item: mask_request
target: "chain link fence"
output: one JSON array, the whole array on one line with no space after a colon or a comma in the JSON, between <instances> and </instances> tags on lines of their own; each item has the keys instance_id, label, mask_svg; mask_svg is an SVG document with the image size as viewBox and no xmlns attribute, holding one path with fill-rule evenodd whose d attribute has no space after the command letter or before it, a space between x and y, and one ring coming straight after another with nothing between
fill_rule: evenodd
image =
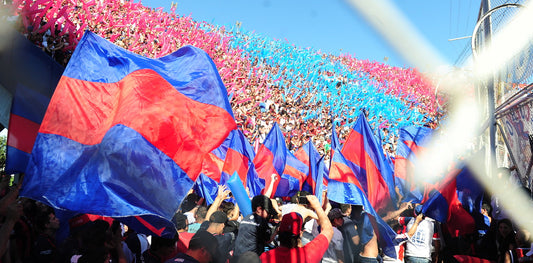
<instances>
[{"instance_id":1,"label":"chain link fence","mask_svg":"<svg viewBox=\"0 0 533 263\"><path fill-rule=\"evenodd\" d=\"M525 186L531 189L531 182L530 177L533 146L530 142L530 135L533 135L533 102L530 89L533 82L533 40L527 47L519 52L504 64L501 70L494 74L493 80L483 83L479 83L478 96L484 106L483 111L484 115L489 119L488 98L488 90L494 87L494 96L496 111L496 120L498 127L496 134L496 161L498 166L510 167L516 164L517 172ZM498 34L504 27L512 21L527 1L521 0L492 0L485 8L481 5L478 20L479 25L472 34L472 50L474 54L481 48L490 44L491 37ZM480 138L480 145L486 145L489 135L487 130Z\"/></svg>"}]
</instances>

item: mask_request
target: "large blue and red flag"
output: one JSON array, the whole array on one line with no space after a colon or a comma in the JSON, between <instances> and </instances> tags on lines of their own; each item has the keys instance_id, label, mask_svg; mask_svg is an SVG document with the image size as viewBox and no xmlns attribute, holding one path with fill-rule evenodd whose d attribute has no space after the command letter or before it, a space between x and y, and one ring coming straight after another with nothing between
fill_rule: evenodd
<instances>
[{"instance_id":1,"label":"large blue and red flag","mask_svg":"<svg viewBox=\"0 0 533 263\"><path fill-rule=\"evenodd\" d=\"M396 193L394 187L394 181L392 171L388 167L387 161L383 157L381 143L378 142L371 128L366 119L364 113L361 113L350 133L342 149L342 153L345 157L356 176L373 207L378 211L385 209L389 205L395 205L396 201Z\"/></svg>"},{"instance_id":2,"label":"large blue and red flag","mask_svg":"<svg viewBox=\"0 0 533 263\"><path fill-rule=\"evenodd\" d=\"M236 172L238 175L244 186L248 188L250 196L259 195L264 187L264 182L258 177L253 161L255 154L252 147L242 132L239 129L232 131L230 135L231 139L226 155L221 177L221 183L223 184L228 181L231 176Z\"/></svg>"},{"instance_id":3,"label":"large blue and red flag","mask_svg":"<svg viewBox=\"0 0 533 263\"><path fill-rule=\"evenodd\" d=\"M430 141L433 129L426 127L410 126L400 128L395 159L395 176L402 186L405 196L410 191L414 190L415 187L413 179L413 170L417 162L417 158L420 153L424 151L424 148Z\"/></svg>"},{"instance_id":4,"label":"large blue and red flag","mask_svg":"<svg viewBox=\"0 0 533 263\"><path fill-rule=\"evenodd\" d=\"M199 176L192 187L196 193L198 193L200 197L204 198L207 204L213 203L217 195L218 184L222 181L222 170L224 166L224 163L226 156L233 134L237 130L232 130L228 136L221 145L209 153L205 155L202 164L202 168Z\"/></svg>"},{"instance_id":5,"label":"large blue and red flag","mask_svg":"<svg viewBox=\"0 0 533 263\"><path fill-rule=\"evenodd\" d=\"M309 171L309 166L308 166L297 158L287 149L286 157L286 161L283 173L275 190L274 196L289 197L294 195L301 190L303 185L307 178Z\"/></svg>"},{"instance_id":6,"label":"large blue and red flag","mask_svg":"<svg viewBox=\"0 0 533 263\"><path fill-rule=\"evenodd\" d=\"M39 128L53 93L63 72L64 68L32 43L17 32L13 31L2 35L7 46L0 50L0 85L6 88L13 97L12 105L9 118L5 172L10 173L21 173L25 172Z\"/></svg>"},{"instance_id":7,"label":"large blue and red flag","mask_svg":"<svg viewBox=\"0 0 533 263\"><path fill-rule=\"evenodd\" d=\"M302 190L309 192L317 196L321 202L322 197L322 193L327 186L327 181L329 172L326 168L323 159L319 153L316 149L312 141L310 141L293 154L301 161L308 166L309 171L303 184Z\"/></svg>"},{"instance_id":8,"label":"large blue and red flag","mask_svg":"<svg viewBox=\"0 0 533 263\"><path fill-rule=\"evenodd\" d=\"M270 197L273 197L285 168L288 150L286 146L284 137L277 123L275 123L267 135L263 143L260 147L253 161L256 170L259 177L265 181L265 190L271 183L271 178L272 174L276 174L276 181L273 182L273 190Z\"/></svg>"},{"instance_id":9,"label":"large blue and red flag","mask_svg":"<svg viewBox=\"0 0 533 263\"><path fill-rule=\"evenodd\" d=\"M56 89L39 130L24 180L21 195L35 199L57 208L92 214L114 217L124 221L132 218L136 221L158 235L175 235L174 230L168 224L185 196L200 173L204 156L219 146L236 126L224 86L213 62L205 52L194 47L186 46L167 56L157 59L145 58L118 47L93 33L87 31L79 43Z\"/></svg>"},{"instance_id":10,"label":"large blue and red flag","mask_svg":"<svg viewBox=\"0 0 533 263\"><path fill-rule=\"evenodd\" d=\"M344 204L361 205L366 213L370 216L370 221L372 224L374 231L378 236L378 241L384 252L388 256L395 258L396 256L396 252L393 241L396 235L389 225L385 223L377 213L363 191L363 187L357 179L355 172L351 168L348 161L337 148L334 152L331 162L327 195L329 200L339 203ZM361 242L364 244L372 238L372 233L368 233L361 238Z\"/></svg>"},{"instance_id":11,"label":"large blue and red flag","mask_svg":"<svg viewBox=\"0 0 533 263\"><path fill-rule=\"evenodd\" d=\"M424 202L422 211L425 215L442 223L446 223L447 228L450 234L455 237L462 235L473 233L476 229L476 222L475 218L481 218L481 208L484 190L474 177L468 167L465 166L460 169L451 172L439 185L437 189L432 191L427 201Z\"/></svg>"}]
</instances>

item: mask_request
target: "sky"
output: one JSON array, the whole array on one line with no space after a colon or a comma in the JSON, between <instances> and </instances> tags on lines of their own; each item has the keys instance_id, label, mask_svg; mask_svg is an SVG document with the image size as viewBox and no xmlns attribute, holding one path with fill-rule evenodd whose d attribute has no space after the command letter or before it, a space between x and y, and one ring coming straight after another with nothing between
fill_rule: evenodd
<instances>
[{"instance_id":1,"label":"sky","mask_svg":"<svg viewBox=\"0 0 533 263\"><path fill-rule=\"evenodd\" d=\"M212 24L233 27L238 21L242 24L241 28L276 39L287 40L292 43L303 48L310 47L333 54L348 53L359 59L367 59L373 61L384 62L393 66L410 67L406 60L399 56L390 46L346 1L337 0L231 0L177 0L177 14L184 16L190 16L197 21L204 21ZM470 38L451 41L449 39L471 36L475 26L480 4L480 0L442 0L438 1L418 0L390 0L406 17L422 36L440 52L450 65L454 65L459 57L466 51L467 57L470 53ZM154 7L163 7L166 11L170 10L171 1L151 0L142 0L143 5Z\"/></svg>"}]
</instances>

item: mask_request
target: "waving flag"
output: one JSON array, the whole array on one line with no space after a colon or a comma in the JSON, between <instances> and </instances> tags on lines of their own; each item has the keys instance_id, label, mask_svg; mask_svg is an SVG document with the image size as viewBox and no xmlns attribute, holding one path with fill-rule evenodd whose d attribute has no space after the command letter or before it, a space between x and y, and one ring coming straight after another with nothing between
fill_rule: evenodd
<instances>
[{"instance_id":1,"label":"waving flag","mask_svg":"<svg viewBox=\"0 0 533 263\"><path fill-rule=\"evenodd\" d=\"M158 223L170 221L185 196L200 173L204 156L219 146L236 126L224 86L211 59L203 50L188 46L160 59L150 59L137 55L118 47L90 32L86 32L79 43L56 89L39 130L25 178L21 195L35 199L57 208L124 219L133 217L156 234L173 235L173 230L168 228L161 230Z\"/></svg>"},{"instance_id":2,"label":"waving flag","mask_svg":"<svg viewBox=\"0 0 533 263\"><path fill-rule=\"evenodd\" d=\"M6 38L13 38L5 41L11 45L0 51L0 85L6 88L13 96L10 118L8 129L6 165L5 169L6 173L22 173L26 171L29 158L43 118L53 93L63 72L64 68L32 43L17 32L12 32L1 35Z\"/></svg>"},{"instance_id":3,"label":"waving flag","mask_svg":"<svg viewBox=\"0 0 533 263\"><path fill-rule=\"evenodd\" d=\"M342 148L336 131L336 125L334 121L332 127L331 144L331 148L330 159L332 159L334 154L334 152L336 149L340 149Z\"/></svg>"},{"instance_id":4,"label":"waving flag","mask_svg":"<svg viewBox=\"0 0 533 263\"><path fill-rule=\"evenodd\" d=\"M240 130L235 130L230 133L231 139L222 171L222 176L221 183L223 184L236 172L243 183L249 190L251 198L252 196L259 195L264 187L264 182L261 181L258 176L254 166L253 161L255 154L250 144L244 135Z\"/></svg>"},{"instance_id":5,"label":"waving flag","mask_svg":"<svg viewBox=\"0 0 533 263\"><path fill-rule=\"evenodd\" d=\"M449 233L455 237L461 235L469 234L474 232L476 228L475 218L481 218L481 208L484 190L479 183L475 180L468 167L464 166L463 168L455 171L445 178L444 182L439 185L438 189L431 192L428 200L423 205L422 212L427 216L447 225Z\"/></svg>"},{"instance_id":6,"label":"waving flag","mask_svg":"<svg viewBox=\"0 0 533 263\"><path fill-rule=\"evenodd\" d=\"M207 204L213 203L217 195L217 187L221 182L223 180L222 176L222 172L227 152L231 141L232 135L236 130L233 130L224 141L221 145L209 153L205 155L202 164L202 168L199 176L192 187L199 196L205 199Z\"/></svg>"},{"instance_id":7,"label":"waving flag","mask_svg":"<svg viewBox=\"0 0 533 263\"><path fill-rule=\"evenodd\" d=\"M311 141L309 141L294 154L297 158L308 166L309 172L304 183L303 182L302 190L309 192L317 196L321 202L322 197L322 193L327 185L327 177L328 172L325 166L322 158L316 149Z\"/></svg>"},{"instance_id":8,"label":"waving flag","mask_svg":"<svg viewBox=\"0 0 533 263\"><path fill-rule=\"evenodd\" d=\"M329 200L339 203L345 204L362 205L364 210L369 216L375 232L378 236L378 241L384 252L387 256L395 258L396 254L393 241L396 235L394 231L385 223L377 213L363 191L360 182L358 181L354 171L350 167L348 162L340 151L337 148L331 161L327 195ZM372 238L372 235L365 235L361 240L363 244Z\"/></svg>"},{"instance_id":9,"label":"waving flag","mask_svg":"<svg viewBox=\"0 0 533 263\"><path fill-rule=\"evenodd\" d=\"M342 149L342 153L349 162L358 180L361 184L370 202L377 211L381 211L389 205L394 204L396 199L393 176L391 170L387 168L387 161L383 159L383 150L373 133L366 119L364 113L361 113L347 139Z\"/></svg>"},{"instance_id":10,"label":"waving flag","mask_svg":"<svg viewBox=\"0 0 533 263\"><path fill-rule=\"evenodd\" d=\"M405 190L404 195L409 191L414 189L412 174L412 171L417 161L417 156L422 151L429 141L434 130L426 127L408 126L400 129L395 162L395 176L400 182Z\"/></svg>"},{"instance_id":11,"label":"waving flag","mask_svg":"<svg viewBox=\"0 0 533 263\"><path fill-rule=\"evenodd\" d=\"M194 183L192 187L195 193L197 193L200 197L204 198L207 204L212 204L214 201L217 195L217 193L219 182L218 182L204 174L205 173L201 173L198 177Z\"/></svg>"},{"instance_id":12,"label":"waving flag","mask_svg":"<svg viewBox=\"0 0 533 263\"><path fill-rule=\"evenodd\" d=\"M221 181L221 175L225 160L226 156L231 140L232 132L224 141L221 145L206 155L204 157L202 164L201 174L202 174L213 180L217 183Z\"/></svg>"},{"instance_id":13,"label":"waving flag","mask_svg":"<svg viewBox=\"0 0 533 263\"><path fill-rule=\"evenodd\" d=\"M283 197L292 196L301 190L309 172L309 168L306 164L299 160L287 149L286 157L286 162L283 173L275 190L274 196L279 196Z\"/></svg>"},{"instance_id":14,"label":"waving flag","mask_svg":"<svg viewBox=\"0 0 533 263\"><path fill-rule=\"evenodd\" d=\"M272 198L279 183L285 167L288 152L283 135L277 123L274 124L257 153L253 161L255 167L259 177L265 181L265 189L271 184L271 175L276 173L277 178L273 185Z\"/></svg>"}]
</instances>

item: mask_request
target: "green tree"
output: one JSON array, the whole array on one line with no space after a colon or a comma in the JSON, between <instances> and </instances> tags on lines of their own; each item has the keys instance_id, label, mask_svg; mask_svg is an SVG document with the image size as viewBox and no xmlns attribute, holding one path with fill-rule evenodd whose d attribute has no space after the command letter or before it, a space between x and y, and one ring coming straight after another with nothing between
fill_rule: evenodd
<instances>
[{"instance_id":1,"label":"green tree","mask_svg":"<svg viewBox=\"0 0 533 263\"><path fill-rule=\"evenodd\" d=\"M6 158L6 152L7 138L4 134L4 136L0 136L0 171L4 171L5 170Z\"/></svg>"}]
</instances>

